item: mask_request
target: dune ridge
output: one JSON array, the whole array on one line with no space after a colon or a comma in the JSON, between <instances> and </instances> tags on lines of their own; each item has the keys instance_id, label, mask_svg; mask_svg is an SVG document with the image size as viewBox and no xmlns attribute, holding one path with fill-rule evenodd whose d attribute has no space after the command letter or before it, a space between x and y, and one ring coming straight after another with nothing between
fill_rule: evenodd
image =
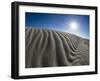
<instances>
[{"instance_id":1,"label":"dune ridge","mask_svg":"<svg viewBox=\"0 0 100 81\"><path fill-rule=\"evenodd\" d=\"M51 30L39 29L30 28L26 28L25 31L25 54L26 52L25 60L26 58L25 66L26 68L41 67L49 67L66 66L74 66L85 65L89 65L89 41L88 39L84 39L75 35L68 33L55 31Z\"/></svg>"}]
</instances>

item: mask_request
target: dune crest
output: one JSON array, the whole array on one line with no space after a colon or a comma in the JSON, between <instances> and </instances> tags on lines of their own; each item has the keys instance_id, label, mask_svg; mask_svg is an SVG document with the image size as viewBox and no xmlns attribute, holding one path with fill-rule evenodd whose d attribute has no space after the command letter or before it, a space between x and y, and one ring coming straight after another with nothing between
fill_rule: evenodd
<instances>
[{"instance_id":1,"label":"dune crest","mask_svg":"<svg viewBox=\"0 0 100 81\"><path fill-rule=\"evenodd\" d=\"M25 49L26 57L25 55L26 60L25 65L26 68L41 67L49 67L66 66L74 66L85 65L89 65L89 41L88 39L84 39L82 38L68 33L55 31L51 30L39 29L30 28L26 28L25 31Z\"/></svg>"}]
</instances>

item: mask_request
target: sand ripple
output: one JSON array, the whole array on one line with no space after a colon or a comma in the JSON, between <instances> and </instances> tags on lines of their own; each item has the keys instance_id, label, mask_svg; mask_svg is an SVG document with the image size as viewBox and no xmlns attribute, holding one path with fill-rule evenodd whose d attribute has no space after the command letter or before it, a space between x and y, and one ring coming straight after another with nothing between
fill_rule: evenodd
<instances>
[{"instance_id":1,"label":"sand ripple","mask_svg":"<svg viewBox=\"0 0 100 81\"><path fill-rule=\"evenodd\" d=\"M85 39L82 38L75 35L63 32L54 31L50 30L36 29L30 28L26 28L25 31L25 41L26 57L26 68L37 67L44 67L65 66L70 66L85 65L89 65L89 40Z\"/></svg>"}]
</instances>

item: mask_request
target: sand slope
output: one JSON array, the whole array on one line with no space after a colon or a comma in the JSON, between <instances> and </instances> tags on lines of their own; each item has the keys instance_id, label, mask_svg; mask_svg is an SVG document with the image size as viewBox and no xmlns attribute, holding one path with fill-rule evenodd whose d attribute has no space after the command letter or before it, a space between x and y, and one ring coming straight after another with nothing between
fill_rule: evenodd
<instances>
[{"instance_id":1,"label":"sand slope","mask_svg":"<svg viewBox=\"0 0 100 81\"><path fill-rule=\"evenodd\" d=\"M49 30L37 29L30 28L26 28L25 31L25 41L26 57L26 68L37 67L43 67L60 66L68 66L85 65L89 65L89 40L81 38L81 37L76 36L72 34L61 32Z\"/></svg>"}]
</instances>

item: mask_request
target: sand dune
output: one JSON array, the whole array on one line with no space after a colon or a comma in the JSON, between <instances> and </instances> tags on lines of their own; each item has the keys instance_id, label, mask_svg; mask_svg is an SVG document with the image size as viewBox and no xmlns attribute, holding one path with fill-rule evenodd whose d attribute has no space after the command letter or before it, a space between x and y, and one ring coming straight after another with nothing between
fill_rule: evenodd
<instances>
[{"instance_id":1,"label":"sand dune","mask_svg":"<svg viewBox=\"0 0 100 81\"><path fill-rule=\"evenodd\" d=\"M88 39L84 39L75 35L63 32L61 32L50 30L36 29L30 28L26 28L25 31L25 41L26 57L26 68L39 67L49 67L66 66L74 66L85 65L89 65L89 41Z\"/></svg>"}]
</instances>

